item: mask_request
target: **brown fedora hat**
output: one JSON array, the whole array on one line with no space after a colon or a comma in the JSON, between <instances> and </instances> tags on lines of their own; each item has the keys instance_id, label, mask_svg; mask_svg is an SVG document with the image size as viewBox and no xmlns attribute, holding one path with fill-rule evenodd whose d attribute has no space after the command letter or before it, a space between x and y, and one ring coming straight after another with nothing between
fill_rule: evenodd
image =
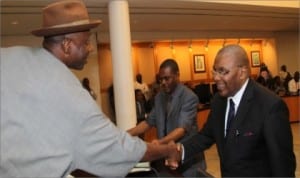
<instances>
[{"instance_id":1,"label":"brown fedora hat","mask_svg":"<svg viewBox=\"0 0 300 178\"><path fill-rule=\"evenodd\" d=\"M43 27L39 29L31 31L31 33L36 36L51 36L56 35L76 32L88 30L97 27L101 22L101 20L90 20L87 9L81 0L61 0L46 6L43 10Z\"/></svg>"}]
</instances>

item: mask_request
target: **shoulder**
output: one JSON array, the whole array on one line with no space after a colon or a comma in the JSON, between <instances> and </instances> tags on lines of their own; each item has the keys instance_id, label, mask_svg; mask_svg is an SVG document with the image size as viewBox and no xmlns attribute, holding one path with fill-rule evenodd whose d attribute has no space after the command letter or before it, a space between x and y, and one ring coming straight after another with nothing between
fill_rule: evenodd
<instances>
[{"instance_id":1,"label":"shoulder","mask_svg":"<svg viewBox=\"0 0 300 178\"><path fill-rule=\"evenodd\" d=\"M213 97L211 102L211 106L219 106L220 103L226 103L227 99L226 101L226 98L220 96L219 93L216 93Z\"/></svg>"},{"instance_id":2,"label":"shoulder","mask_svg":"<svg viewBox=\"0 0 300 178\"><path fill-rule=\"evenodd\" d=\"M288 83L290 84L295 83L296 83L294 79L291 79Z\"/></svg>"},{"instance_id":3,"label":"shoulder","mask_svg":"<svg viewBox=\"0 0 300 178\"><path fill-rule=\"evenodd\" d=\"M190 101L198 102L198 96L189 88L182 84L179 84L177 88L177 94L176 96L180 97L185 101L191 102Z\"/></svg>"},{"instance_id":4,"label":"shoulder","mask_svg":"<svg viewBox=\"0 0 300 178\"><path fill-rule=\"evenodd\" d=\"M37 48L33 48L24 46L12 46L14 47L1 48L1 56L10 57L25 56L23 57L30 55L31 53L31 55L35 53L36 49Z\"/></svg>"},{"instance_id":5,"label":"shoulder","mask_svg":"<svg viewBox=\"0 0 300 178\"><path fill-rule=\"evenodd\" d=\"M269 105L282 101L282 99L277 95L273 92L266 88L253 81L249 81L248 85L246 88L243 98L247 99L251 99L255 100L257 104L264 104Z\"/></svg>"}]
</instances>

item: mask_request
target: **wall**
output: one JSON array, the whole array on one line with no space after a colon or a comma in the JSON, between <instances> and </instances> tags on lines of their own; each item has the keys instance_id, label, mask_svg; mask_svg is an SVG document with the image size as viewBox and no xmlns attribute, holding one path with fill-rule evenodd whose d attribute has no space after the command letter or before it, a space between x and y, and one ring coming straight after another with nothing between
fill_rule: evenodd
<instances>
[{"instance_id":1,"label":"wall","mask_svg":"<svg viewBox=\"0 0 300 178\"><path fill-rule=\"evenodd\" d=\"M133 63L134 74L141 73L143 77L143 81L147 81L145 82L150 83L154 80L153 75L154 77L157 71L156 64L156 62L154 52L154 48L150 48L152 47L148 44L150 43L139 43L141 44L137 44L133 45L132 51ZM135 78L134 76L134 80L135 82Z\"/></svg>"},{"instance_id":2,"label":"wall","mask_svg":"<svg viewBox=\"0 0 300 178\"><path fill-rule=\"evenodd\" d=\"M180 68L180 80L183 82L208 82L212 81L212 77L211 72L215 56L219 49L223 48L223 45L233 44L237 44L237 39L229 39L225 40L225 44L223 39L212 39L208 41L204 40L194 41L182 41L164 42L148 43L148 46L144 43L140 44L135 42L133 49L133 66L140 66L135 68L135 73L139 72L143 74L146 83L151 84L154 80L155 73L157 73L160 65L164 60L168 58L172 58L176 60ZM276 60L276 51L272 50L274 47L274 43L269 42L263 49L263 40L240 40L239 44L244 47L248 54L251 59L251 51L260 51L260 60L268 65L278 65L271 60ZM194 72L194 55L203 55L205 59L205 71L201 72ZM255 75L259 72L259 66L255 67L252 67L252 74ZM264 56L273 56L268 60L264 60L268 58ZM278 67L270 66L270 68L275 69ZM205 47L208 42L207 48Z\"/></svg>"},{"instance_id":3,"label":"wall","mask_svg":"<svg viewBox=\"0 0 300 178\"><path fill-rule=\"evenodd\" d=\"M275 39L268 39L261 42L263 43L262 46L263 55L262 56L263 61L265 62L269 69L273 77L277 75L278 75L279 70L278 69L278 62Z\"/></svg>"},{"instance_id":4,"label":"wall","mask_svg":"<svg viewBox=\"0 0 300 178\"><path fill-rule=\"evenodd\" d=\"M299 33L297 32L280 32L282 33L277 33L275 34L276 38L276 49L278 57L278 71L280 67L280 66L284 64L287 66L287 70L293 75L293 74L296 70L300 71L300 58Z\"/></svg>"}]
</instances>

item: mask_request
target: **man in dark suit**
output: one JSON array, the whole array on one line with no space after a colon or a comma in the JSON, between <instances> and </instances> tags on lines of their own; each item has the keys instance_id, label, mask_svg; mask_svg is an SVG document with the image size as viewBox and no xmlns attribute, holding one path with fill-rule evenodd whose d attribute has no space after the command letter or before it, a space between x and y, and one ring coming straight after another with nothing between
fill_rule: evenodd
<instances>
[{"instance_id":1,"label":"man in dark suit","mask_svg":"<svg viewBox=\"0 0 300 178\"><path fill-rule=\"evenodd\" d=\"M206 149L216 143L220 159L221 171L222 177L274 177L278 176L283 177L294 177L296 164L295 157L293 150L293 142L289 119L289 111L284 101L249 78L250 74L250 66L247 54L243 48L237 45L228 45L219 51L215 59L213 70L213 76L217 86L218 91L213 100L211 106L211 110L207 122L202 130L189 140L182 142L180 154L183 154L183 164L190 159L197 153ZM174 169L178 166L178 162L167 161L166 164ZM230 123L226 122L232 117ZM230 107L230 99L233 107Z\"/></svg>"}]
</instances>

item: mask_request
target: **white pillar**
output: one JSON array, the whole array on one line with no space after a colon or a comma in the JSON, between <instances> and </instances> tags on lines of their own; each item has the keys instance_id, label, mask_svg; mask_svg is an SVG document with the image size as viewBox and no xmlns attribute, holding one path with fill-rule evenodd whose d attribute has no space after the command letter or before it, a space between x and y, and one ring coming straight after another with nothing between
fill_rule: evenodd
<instances>
[{"instance_id":1,"label":"white pillar","mask_svg":"<svg viewBox=\"0 0 300 178\"><path fill-rule=\"evenodd\" d=\"M136 125L136 113L134 91L133 70L131 57L131 39L130 32L129 11L128 4L127 0L110 0L108 6L109 19L110 37L110 42L112 55L113 75L114 97L116 113L116 118L117 126L121 129L126 130Z\"/></svg>"}]
</instances>

